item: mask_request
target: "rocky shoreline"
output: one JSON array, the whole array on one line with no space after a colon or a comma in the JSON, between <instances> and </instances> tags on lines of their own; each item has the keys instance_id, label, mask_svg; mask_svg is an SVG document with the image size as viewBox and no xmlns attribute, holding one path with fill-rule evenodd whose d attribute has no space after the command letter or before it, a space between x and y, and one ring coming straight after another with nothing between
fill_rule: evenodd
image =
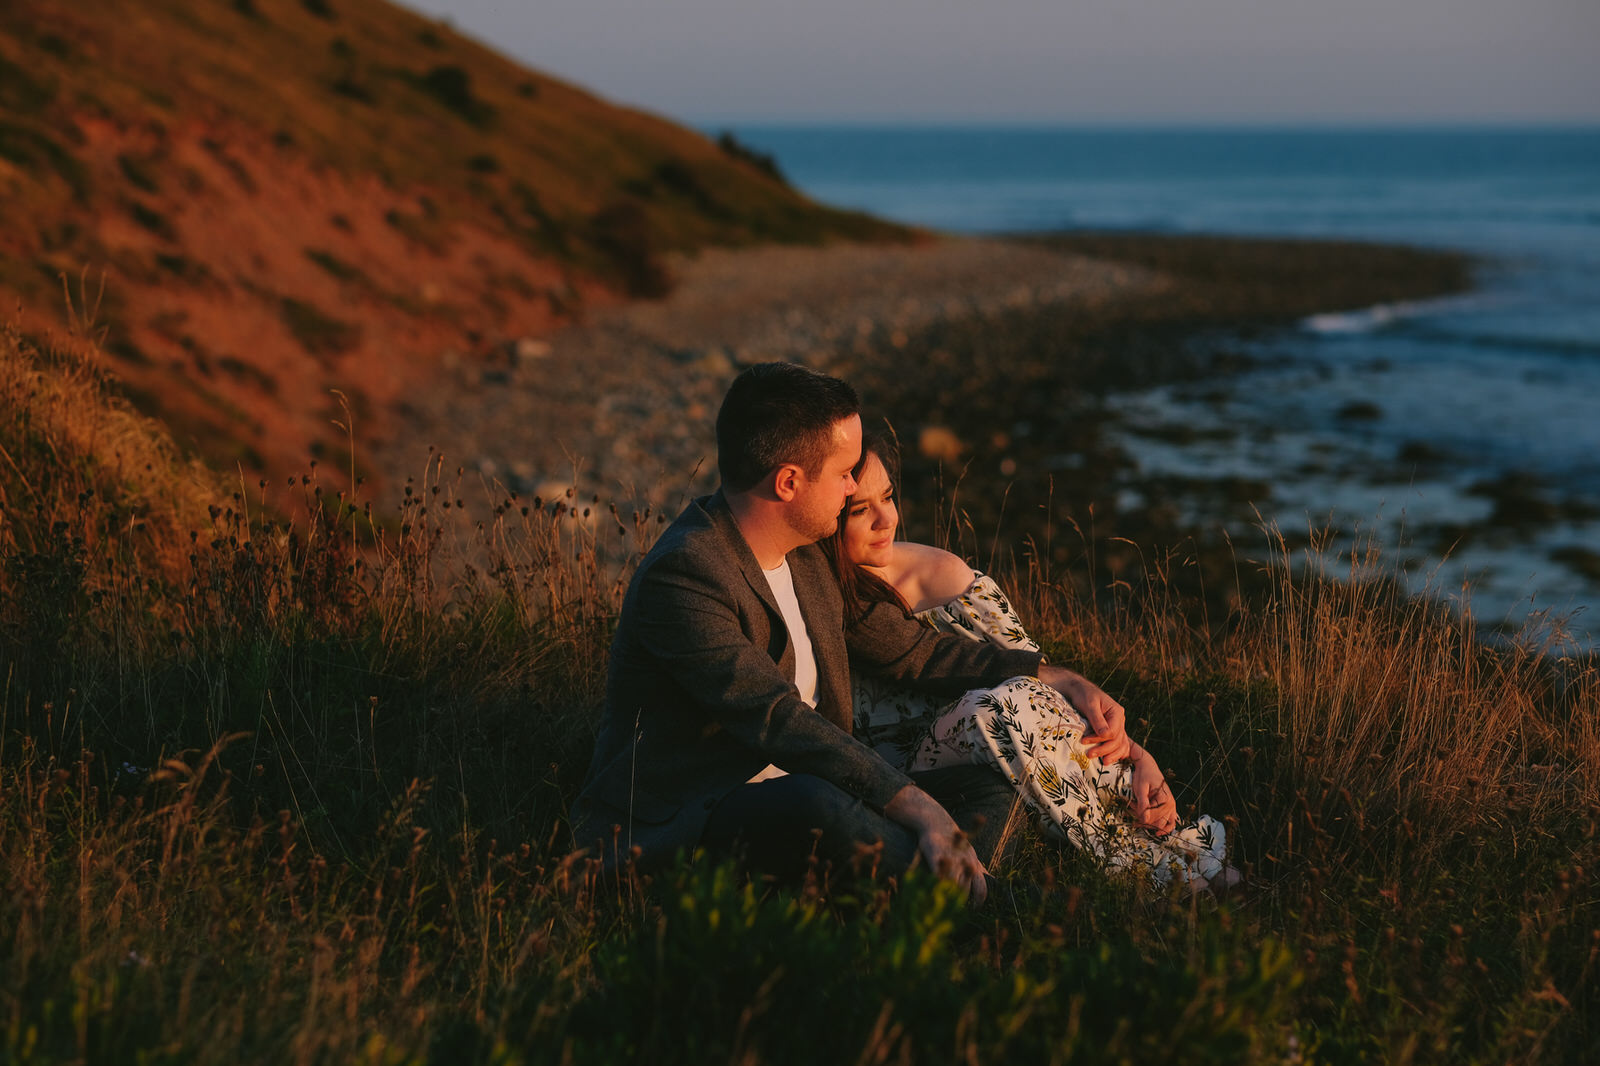
<instances>
[{"instance_id":1,"label":"rocky shoreline","mask_svg":"<svg viewBox=\"0 0 1600 1066\"><path fill-rule=\"evenodd\" d=\"M1053 540L1056 564L1090 551L1113 578L1138 558L1122 541L1153 547L1194 538L1175 502L1186 493L1243 501L1262 486L1142 484L1136 466L1105 430L1115 417L1102 401L1107 392L1177 380L1214 382L1220 390L1241 362L1229 340L1321 312L1438 295L1470 286L1472 263L1452 253L1330 242L1120 235L1060 235L1012 240L940 238L914 245L716 250L671 264L676 283L669 297L606 309L555 334L503 345L486 361L459 361L437 386L399 411L403 434L381 446L375 461L382 482L398 486L442 453L446 472L527 497L576 493L664 511L716 484L712 418L728 381L744 363L792 358L855 382L870 413L890 418L904 444L907 527L912 536L971 540L968 548ZM1152 505L1120 508L1130 484Z\"/></svg>"},{"instance_id":2,"label":"rocky shoreline","mask_svg":"<svg viewBox=\"0 0 1600 1066\"><path fill-rule=\"evenodd\" d=\"M842 363L892 361L892 354L939 324L1039 306L1097 306L1164 285L1152 272L1034 245L994 240L939 239L908 246L858 245L715 250L671 262L675 286L669 297L604 309L551 336L506 344L486 361L457 361L437 388L405 405L399 416L405 431L380 447L375 461L385 483L398 485L427 465L431 444L446 456L446 463L528 496L576 487L582 492L661 503L714 485L714 445L710 423L727 383L742 365L767 359L790 359L837 372Z\"/></svg>"}]
</instances>

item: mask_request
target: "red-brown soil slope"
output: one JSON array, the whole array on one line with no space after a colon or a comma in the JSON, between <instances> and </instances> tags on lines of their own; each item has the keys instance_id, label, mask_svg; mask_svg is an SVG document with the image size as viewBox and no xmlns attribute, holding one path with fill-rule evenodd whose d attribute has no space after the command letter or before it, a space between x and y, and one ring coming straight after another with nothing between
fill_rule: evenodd
<instances>
[{"instance_id":1,"label":"red-brown soil slope","mask_svg":"<svg viewBox=\"0 0 1600 1066\"><path fill-rule=\"evenodd\" d=\"M905 238L895 227L809 204L748 154L518 66L440 24L379 0L10 0L0 7L0 299L28 332L54 328L72 313L91 313L122 385L141 407L168 420L179 440L226 468L274 476L303 469L310 456L344 450L342 394L350 404L358 445L394 433L393 407L427 389L441 365L488 357L498 348L581 317L586 309L663 290L662 253L714 245Z\"/></svg>"}]
</instances>

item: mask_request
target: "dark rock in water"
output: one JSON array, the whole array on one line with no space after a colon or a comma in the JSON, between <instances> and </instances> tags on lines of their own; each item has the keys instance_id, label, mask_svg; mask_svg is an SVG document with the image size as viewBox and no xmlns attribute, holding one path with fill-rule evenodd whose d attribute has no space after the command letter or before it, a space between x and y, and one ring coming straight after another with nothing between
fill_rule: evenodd
<instances>
[{"instance_id":1,"label":"dark rock in water","mask_svg":"<svg viewBox=\"0 0 1600 1066\"><path fill-rule=\"evenodd\" d=\"M1401 445L1396 454L1396 462L1409 466L1436 466L1445 462L1450 458L1448 454L1427 442L1416 440L1408 440Z\"/></svg>"},{"instance_id":2,"label":"dark rock in water","mask_svg":"<svg viewBox=\"0 0 1600 1066\"><path fill-rule=\"evenodd\" d=\"M1128 431L1136 436L1180 446L1202 442L1230 441L1238 436L1238 430L1231 426L1197 427L1185 421L1175 421L1147 425L1129 426Z\"/></svg>"},{"instance_id":3,"label":"dark rock in water","mask_svg":"<svg viewBox=\"0 0 1600 1066\"><path fill-rule=\"evenodd\" d=\"M1286 361L1285 357L1281 354L1269 356L1247 352L1232 348L1219 348L1207 354L1205 358L1206 371L1216 375L1229 375L1240 374L1272 365L1280 365Z\"/></svg>"},{"instance_id":4,"label":"dark rock in water","mask_svg":"<svg viewBox=\"0 0 1600 1066\"><path fill-rule=\"evenodd\" d=\"M1237 508L1247 508L1271 499L1274 487L1268 482L1258 479L1235 476L1209 477L1174 477L1158 476L1145 479L1143 483L1150 498L1177 501L1191 501L1195 504L1220 503Z\"/></svg>"},{"instance_id":5,"label":"dark rock in water","mask_svg":"<svg viewBox=\"0 0 1600 1066\"><path fill-rule=\"evenodd\" d=\"M1369 401L1352 401L1340 407L1336 413L1337 418L1347 421L1375 421L1381 419L1384 414L1383 409L1378 405Z\"/></svg>"},{"instance_id":6,"label":"dark rock in water","mask_svg":"<svg viewBox=\"0 0 1600 1066\"><path fill-rule=\"evenodd\" d=\"M1372 464L1364 461L1358 470L1349 471L1351 477L1360 477L1371 485L1414 482L1418 478L1437 478L1443 476L1447 468L1460 463L1459 458L1425 441L1413 439L1403 442L1397 450L1393 462Z\"/></svg>"},{"instance_id":7,"label":"dark rock in water","mask_svg":"<svg viewBox=\"0 0 1600 1066\"><path fill-rule=\"evenodd\" d=\"M1487 523L1514 528L1540 526L1562 521L1585 521L1600 517L1600 509L1593 502L1576 497L1556 498L1549 494L1548 485L1536 475L1519 471L1509 471L1496 478L1478 481L1467 489L1468 494L1489 498L1495 506Z\"/></svg>"},{"instance_id":8,"label":"dark rock in water","mask_svg":"<svg viewBox=\"0 0 1600 1066\"><path fill-rule=\"evenodd\" d=\"M1600 583L1600 551L1581 545L1566 545L1552 550L1549 554L1552 560L1568 567L1592 582Z\"/></svg>"},{"instance_id":9,"label":"dark rock in water","mask_svg":"<svg viewBox=\"0 0 1600 1066\"><path fill-rule=\"evenodd\" d=\"M1489 498L1495 506L1487 522L1492 524L1512 527L1548 524L1560 518L1560 510L1556 502L1545 494L1543 481L1532 475L1518 472L1509 472L1495 479L1478 481L1468 488L1468 494Z\"/></svg>"}]
</instances>

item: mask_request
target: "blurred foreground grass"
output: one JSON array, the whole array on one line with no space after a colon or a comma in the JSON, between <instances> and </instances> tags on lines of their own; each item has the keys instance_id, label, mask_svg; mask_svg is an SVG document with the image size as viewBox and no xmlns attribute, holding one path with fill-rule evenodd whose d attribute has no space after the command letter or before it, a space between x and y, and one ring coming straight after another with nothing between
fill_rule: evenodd
<instances>
[{"instance_id":1,"label":"blurred foreground grass","mask_svg":"<svg viewBox=\"0 0 1600 1066\"><path fill-rule=\"evenodd\" d=\"M1469 620L1399 593L1374 553L1347 561L1337 582L1279 556L1224 626L1196 628L1165 562L1095 598L1046 561L1007 576L1052 658L1077 665L1120 698L1178 783L1181 802L1227 818L1249 890L1221 904L1175 900L1102 878L1084 858L1032 841L986 907L968 911L944 885L913 877L901 889L845 880L774 891L701 859L649 881L605 885L571 848L563 817L590 750L609 633L630 569L666 516L619 513L597 499L528 500L473 485L433 463L392 507L320 491L314 470L288 483L217 486L109 394L78 339L44 352L6 334L0 355L0 1059L53 1062L1575 1062L1600 1056L1595 970L1600 930L1594 872L1600 860L1600 681L1593 662L1551 648L1483 647Z\"/></svg>"}]
</instances>

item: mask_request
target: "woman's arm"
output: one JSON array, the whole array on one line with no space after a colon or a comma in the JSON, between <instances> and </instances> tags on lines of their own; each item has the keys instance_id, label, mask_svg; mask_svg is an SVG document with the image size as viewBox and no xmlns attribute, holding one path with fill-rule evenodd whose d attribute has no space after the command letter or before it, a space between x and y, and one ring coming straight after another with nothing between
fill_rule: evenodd
<instances>
[{"instance_id":1,"label":"woman's arm","mask_svg":"<svg viewBox=\"0 0 1600 1066\"><path fill-rule=\"evenodd\" d=\"M954 554L931 546L909 542L896 542L889 564L881 570L881 576L895 588L914 613L947 603L966 592L972 585L975 572L967 562ZM1125 730L1125 709L1097 686L1076 672L1050 664L1041 664L1036 672L1039 679L1059 691L1088 720L1092 733L1083 738L1088 753L1108 764L1129 757L1129 742Z\"/></svg>"}]
</instances>

